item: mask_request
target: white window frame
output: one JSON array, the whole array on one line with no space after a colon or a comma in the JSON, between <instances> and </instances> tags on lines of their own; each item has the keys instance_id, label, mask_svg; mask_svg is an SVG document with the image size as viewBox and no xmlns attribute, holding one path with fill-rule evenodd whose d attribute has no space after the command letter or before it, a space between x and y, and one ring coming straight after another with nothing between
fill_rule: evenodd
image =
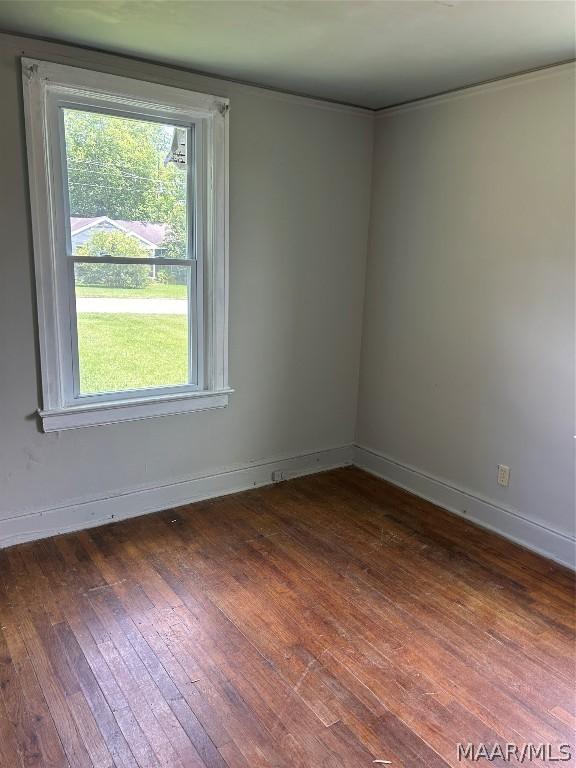
<instances>
[{"instance_id":1,"label":"white window frame","mask_svg":"<svg viewBox=\"0 0 576 768\"><path fill-rule=\"evenodd\" d=\"M43 405L39 411L45 432L181 413L227 406L231 390L228 381L228 99L49 62L22 58L22 66L36 283ZM194 314L194 353L197 358L194 381L182 386L81 396L73 382L77 366L76 323L65 175L61 106L109 110L127 117L149 118L194 128L195 178L194 196L195 212L194 243L190 243L195 259L192 281L190 315Z\"/></svg>"}]
</instances>

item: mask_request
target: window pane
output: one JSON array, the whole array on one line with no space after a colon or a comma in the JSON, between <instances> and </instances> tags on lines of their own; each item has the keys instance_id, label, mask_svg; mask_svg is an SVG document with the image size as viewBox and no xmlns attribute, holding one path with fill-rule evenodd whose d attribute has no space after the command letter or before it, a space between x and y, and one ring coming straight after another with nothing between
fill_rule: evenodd
<instances>
[{"instance_id":1,"label":"window pane","mask_svg":"<svg viewBox=\"0 0 576 768\"><path fill-rule=\"evenodd\" d=\"M77 256L111 255L115 256L187 258L187 204L187 182L190 154L188 129L164 123L122 117L90 111L64 108L63 113L65 136L72 251Z\"/></svg>"},{"instance_id":2,"label":"window pane","mask_svg":"<svg viewBox=\"0 0 576 768\"><path fill-rule=\"evenodd\" d=\"M139 264L80 263L75 265L76 301L80 395L126 390L180 385L189 383L189 311L190 268Z\"/></svg>"}]
</instances>

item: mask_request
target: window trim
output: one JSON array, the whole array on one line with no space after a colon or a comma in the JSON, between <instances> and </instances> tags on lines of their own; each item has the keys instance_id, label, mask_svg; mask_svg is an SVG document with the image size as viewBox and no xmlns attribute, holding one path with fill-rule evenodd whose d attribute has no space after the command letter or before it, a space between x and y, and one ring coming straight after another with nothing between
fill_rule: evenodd
<instances>
[{"instance_id":1,"label":"window trim","mask_svg":"<svg viewBox=\"0 0 576 768\"><path fill-rule=\"evenodd\" d=\"M22 57L22 66L39 334L43 407L38 412L42 419L44 431L61 430L226 406L231 389L228 384L228 99L114 75ZM59 103L72 101L77 104L108 105L119 111L124 107L130 114L195 125L195 134L201 138L194 146L203 155L197 185L205 191L197 196L197 226L200 246L197 279L202 281L200 315L203 328L198 340L203 349L203 379L196 385L125 391L111 395L82 396L71 400L69 395L73 372L69 351L70 335L62 332L62 321L70 325L71 309L64 306L63 293L58 297L59 249L65 246L63 192L59 165L64 161L59 132L54 130L54 113Z\"/></svg>"}]
</instances>

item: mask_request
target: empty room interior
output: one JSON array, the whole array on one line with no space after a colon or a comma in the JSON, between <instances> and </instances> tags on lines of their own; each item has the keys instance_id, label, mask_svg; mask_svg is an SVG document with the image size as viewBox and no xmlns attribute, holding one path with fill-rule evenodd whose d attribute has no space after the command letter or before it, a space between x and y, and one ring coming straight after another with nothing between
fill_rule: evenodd
<instances>
[{"instance_id":1,"label":"empty room interior","mask_svg":"<svg viewBox=\"0 0 576 768\"><path fill-rule=\"evenodd\" d=\"M576 765L575 503L576 4L562 0L0 0L0 768L441 768L478 765Z\"/></svg>"}]
</instances>

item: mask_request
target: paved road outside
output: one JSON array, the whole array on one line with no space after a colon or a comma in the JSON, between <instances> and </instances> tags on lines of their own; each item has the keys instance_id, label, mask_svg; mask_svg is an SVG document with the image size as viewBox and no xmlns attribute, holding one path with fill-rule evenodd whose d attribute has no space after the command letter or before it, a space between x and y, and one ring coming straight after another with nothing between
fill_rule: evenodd
<instances>
[{"instance_id":1,"label":"paved road outside","mask_svg":"<svg viewBox=\"0 0 576 768\"><path fill-rule=\"evenodd\" d=\"M77 312L82 313L140 314L187 315L188 302L184 299L150 298L101 298L79 297L76 302Z\"/></svg>"}]
</instances>

